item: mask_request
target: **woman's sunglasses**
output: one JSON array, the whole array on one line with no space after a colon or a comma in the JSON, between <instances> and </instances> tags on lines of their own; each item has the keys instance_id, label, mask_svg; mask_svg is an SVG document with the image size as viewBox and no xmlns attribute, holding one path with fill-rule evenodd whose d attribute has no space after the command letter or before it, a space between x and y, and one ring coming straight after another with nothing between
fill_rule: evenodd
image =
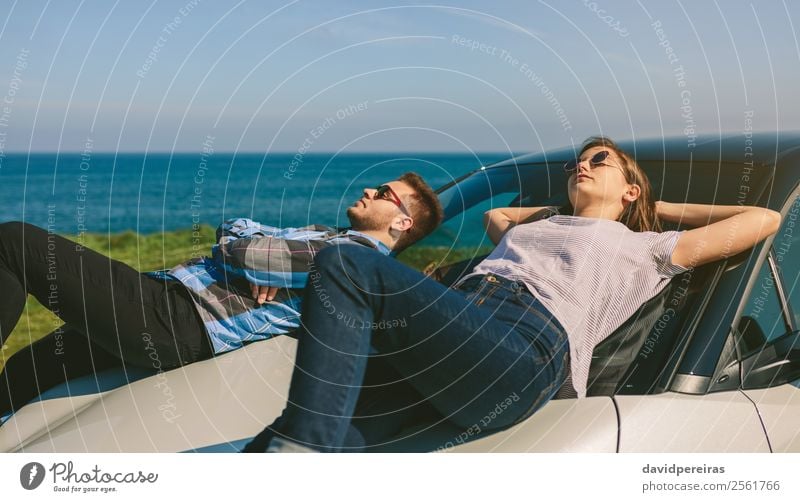
<instances>
[{"instance_id":1,"label":"woman's sunglasses","mask_svg":"<svg viewBox=\"0 0 800 502\"><path fill-rule=\"evenodd\" d=\"M593 169L601 165L608 165L614 167L620 167L613 164L608 164L604 162L608 159L610 154L609 151L604 150L599 152L592 156L589 160L590 168ZM568 173L574 173L577 169L578 164L580 163L580 159L576 158L569 161L564 164L564 170Z\"/></svg>"}]
</instances>

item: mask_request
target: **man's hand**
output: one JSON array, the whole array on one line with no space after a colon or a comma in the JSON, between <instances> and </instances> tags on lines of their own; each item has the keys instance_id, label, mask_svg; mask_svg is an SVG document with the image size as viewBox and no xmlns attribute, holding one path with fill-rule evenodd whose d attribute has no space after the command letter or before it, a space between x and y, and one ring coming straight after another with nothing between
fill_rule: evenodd
<instances>
[{"instance_id":1,"label":"man's hand","mask_svg":"<svg viewBox=\"0 0 800 502\"><path fill-rule=\"evenodd\" d=\"M274 298L279 288L276 287L258 286L254 284L250 284L251 290L252 295L258 304L262 304L266 301L272 301Z\"/></svg>"}]
</instances>

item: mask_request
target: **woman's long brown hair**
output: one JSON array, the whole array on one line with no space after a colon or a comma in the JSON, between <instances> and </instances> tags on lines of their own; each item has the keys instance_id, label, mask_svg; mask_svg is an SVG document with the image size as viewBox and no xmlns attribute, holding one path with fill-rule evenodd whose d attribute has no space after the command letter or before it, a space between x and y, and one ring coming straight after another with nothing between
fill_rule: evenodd
<instances>
[{"instance_id":1,"label":"woman's long brown hair","mask_svg":"<svg viewBox=\"0 0 800 502\"><path fill-rule=\"evenodd\" d=\"M583 143L579 156L589 149L600 146L611 150L621 159L623 172L628 183L637 185L641 188L639 198L627 206L616 221L623 223L631 230L638 232L648 231L661 232L662 228L656 213L655 204L652 193L652 187L646 174L636 161L609 138L604 136L592 136ZM569 201L560 210L560 214L574 214L574 209Z\"/></svg>"}]
</instances>

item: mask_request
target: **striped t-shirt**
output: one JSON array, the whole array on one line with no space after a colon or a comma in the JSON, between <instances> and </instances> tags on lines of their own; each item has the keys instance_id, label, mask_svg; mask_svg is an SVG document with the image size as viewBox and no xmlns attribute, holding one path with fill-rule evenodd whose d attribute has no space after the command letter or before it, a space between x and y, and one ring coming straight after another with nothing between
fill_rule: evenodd
<instances>
[{"instance_id":1,"label":"striped t-shirt","mask_svg":"<svg viewBox=\"0 0 800 502\"><path fill-rule=\"evenodd\" d=\"M634 232L621 223L613 220L563 215L554 215L547 219L515 226L508 231L494 251L467 276L489 273L525 283L529 290L550 311L566 330L570 346L571 381L579 397L585 397L593 349L618 328L646 302L667 286L672 277L689 269L671 263L671 256L681 231L649 232Z\"/></svg>"}]
</instances>

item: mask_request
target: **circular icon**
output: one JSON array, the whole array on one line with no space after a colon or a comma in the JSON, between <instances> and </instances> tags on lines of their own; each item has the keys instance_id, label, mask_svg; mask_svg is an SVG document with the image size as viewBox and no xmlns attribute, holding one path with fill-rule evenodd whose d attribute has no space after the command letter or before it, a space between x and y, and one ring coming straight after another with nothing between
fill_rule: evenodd
<instances>
[{"instance_id":1,"label":"circular icon","mask_svg":"<svg viewBox=\"0 0 800 502\"><path fill-rule=\"evenodd\" d=\"M37 462L31 462L24 465L20 472L20 482L23 488L27 490L33 490L40 486L40 485L44 479L45 474L45 470L43 465Z\"/></svg>"}]
</instances>

